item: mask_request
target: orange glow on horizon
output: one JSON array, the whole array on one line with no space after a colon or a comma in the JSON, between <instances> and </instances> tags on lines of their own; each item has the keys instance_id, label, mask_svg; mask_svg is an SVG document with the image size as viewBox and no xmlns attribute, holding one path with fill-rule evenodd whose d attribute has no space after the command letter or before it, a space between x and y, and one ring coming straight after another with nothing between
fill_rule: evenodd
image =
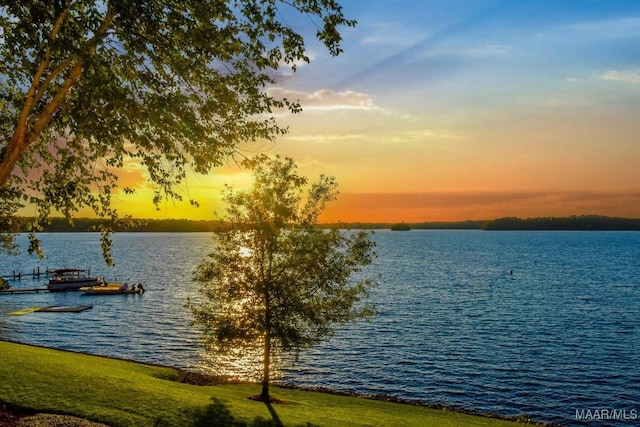
<instances>
[{"instance_id":1,"label":"orange glow on horizon","mask_svg":"<svg viewBox=\"0 0 640 427\"><path fill-rule=\"evenodd\" d=\"M640 218L640 192L579 192L543 191L502 192L470 191L466 192L399 193L341 193L336 200L329 203L319 219L319 223L390 223L451 222L471 220L488 220L506 217L532 218L537 217L564 217L576 215L599 215L630 218ZM187 201L168 201L155 210L151 200L151 194L116 197L114 204L121 216L128 215L140 219L170 219L212 220L220 219L213 214L224 215L224 206L216 192L196 196L200 206L195 208ZM76 217L94 217L93 212L84 209ZM23 215L31 215L31 211L25 211Z\"/></svg>"},{"instance_id":2,"label":"orange glow on horizon","mask_svg":"<svg viewBox=\"0 0 640 427\"><path fill-rule=\"evenodd\" d=\"M577 215L600 215L633 218L640 218L640 192L632 193L606 193L584 192L580 193L558 192L535 192L507 193L470 192L466 193L448 193L374 194L341 194L337 200L328 205L320 220L324 223L346 222L381 223L408 222L412 223L425 222L440 222L474 220L489 220L509 216L525 218L540 217L559 217Z\"/></svg>"}]
</instances>

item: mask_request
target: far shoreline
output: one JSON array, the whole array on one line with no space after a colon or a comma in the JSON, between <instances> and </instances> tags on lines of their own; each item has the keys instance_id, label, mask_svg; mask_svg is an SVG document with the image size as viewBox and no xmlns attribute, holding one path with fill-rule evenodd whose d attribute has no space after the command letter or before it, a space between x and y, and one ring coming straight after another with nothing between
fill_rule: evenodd
<instances>
[{"instance_id":1,"label":"far shoreline","mask_svg":"<svg viewBox=\"0 0 640 427\"><path fill-rule=\"evenodd\" d=\"M503 230L526 231L640 231L640 218L628 218L597 215L577 215L566 217L539 217L531 218L505 217L489 220L442 221L422 222L332 222L318 223L319 227L327 229L360 230L394 230L401 223L403 230L481 230L490 231ZM97 232L104 227L116 232L218 232L228 230L228 226L222 221L218 220L164 219L131 219L115 223L97 218L74 218L72 222L64 218L51 218L50 222L42 227L37 233ZM23 217L11 230L0 230L6 233L24 233L31 232L33 218Z\"/></svg>"}]
</instances>

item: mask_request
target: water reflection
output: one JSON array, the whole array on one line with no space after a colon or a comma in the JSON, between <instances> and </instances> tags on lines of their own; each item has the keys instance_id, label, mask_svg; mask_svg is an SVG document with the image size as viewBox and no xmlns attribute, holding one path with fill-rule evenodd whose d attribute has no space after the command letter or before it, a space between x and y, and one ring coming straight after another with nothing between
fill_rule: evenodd
<instances>
[{"instance_id":1,"label":"water reflection","mask_svg":"<svg viewBox=\"0 0 640 427\"><path fill-rule=\"evenodd\" d=\"M263 342L255 342L249 347L231 349L226 352L222 352L214 346L203 346L198 350L199 362L193 367L198 371L210 375L223 377L241 381L245 381L258 382L262 381L263 367ZM276 355L272 355L271 359L270 376L271 380L276 380L282 377L282 371L281 367L282 361L280 357Z\"/></svg>"},{"instance_id":2,"label":"water reflection","mask_svg":"<svg viewBox=\"0 0 640 427\"><path fill-rule=\"evenodd\" d=\"M252 255L253 251L248 247L247 247L244 246L240 248L239 251L241 257L248 257Z\"/></svg>"}]
</instances>

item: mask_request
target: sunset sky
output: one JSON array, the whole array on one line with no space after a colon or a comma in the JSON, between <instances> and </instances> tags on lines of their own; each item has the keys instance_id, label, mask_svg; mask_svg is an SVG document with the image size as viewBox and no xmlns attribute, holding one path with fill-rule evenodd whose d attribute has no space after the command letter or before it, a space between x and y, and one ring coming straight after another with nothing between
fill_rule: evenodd
<instances>
[{"instance_id":1,"label":"sunset sky","mask_svg":"<svg viewBox=\"0 0 640 427\"><path fill-rule=\"evenodd\" d=\"M424 0L342 0L346 16L358 20L357 27L344 31L343 54L334 59L317 42L307 45L312 63L301 66L295 74L283 72L273 93L300 100L304 110L300 115L277 117L281 124L289 126L290 133L275 144L266 143L245 147L245 153L266 152L294 158L301 174L313 179L321 173L335 176L340 184L340 198L327 208L323 221L399 222L450 221L517 216L522 217L597 214L640 218L640 1L607 0L554 1ZM137 217L211 219L213 210L221 211L219 192L225 182L242 189L250 180L234 163L205 176L191 176L183 190L202 204L199 208L171 201L154 212L150 193L142 181L135 197L119 196L120 211ZM316 31L309 18L287 20L300 32L311 35Z\"/></svg>"}]
</instances>

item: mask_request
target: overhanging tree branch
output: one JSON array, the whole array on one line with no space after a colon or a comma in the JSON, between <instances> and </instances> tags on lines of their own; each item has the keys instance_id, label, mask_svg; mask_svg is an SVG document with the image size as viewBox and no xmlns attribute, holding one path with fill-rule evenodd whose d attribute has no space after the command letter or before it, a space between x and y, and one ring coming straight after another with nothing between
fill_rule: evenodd
<instances>
[{"instance_id":1,"label":"overhanging tree branch","mask_svg":"<svg viewBox=\"0 0 640 427\"><path fill-rule=\"evenodd\" d=\"M0 188L4 194L19 194L23 201L42 205L42 222L59 207L71 213L102 203L95 215L117 216L110 204L110 191L117 191L117 181L109 181L100 173L79 183L75 191L63 191L56 180L68 181L83 174L82 165L107 157L106 167L121 167L131 160L146 167L150 181L161 189L159 197L178 198L177 186L185 179L187 169L200 173L207 173L237 151L239 144L272 142L287 131L276 123L274 114L283 109L295 114L301 110L299 104L272 97L265 89L276 81L283 62L295 69L295 61L308 60L303 37L290 27L278 11L281 0L185 0L178 2L133 2L126 0L84 1L0 0L0 31L2 38L0 45L0 127L4 136L0 143ZM333 54L337 54L338 28L354 26L355 22L345 18L336 1L297 0L291 4L296 11L323 20L316 36ZM63 167L57 162L63 149L68 163ZM100 194L89 197L99 187Z\"/></svg>"}]
</instances>

